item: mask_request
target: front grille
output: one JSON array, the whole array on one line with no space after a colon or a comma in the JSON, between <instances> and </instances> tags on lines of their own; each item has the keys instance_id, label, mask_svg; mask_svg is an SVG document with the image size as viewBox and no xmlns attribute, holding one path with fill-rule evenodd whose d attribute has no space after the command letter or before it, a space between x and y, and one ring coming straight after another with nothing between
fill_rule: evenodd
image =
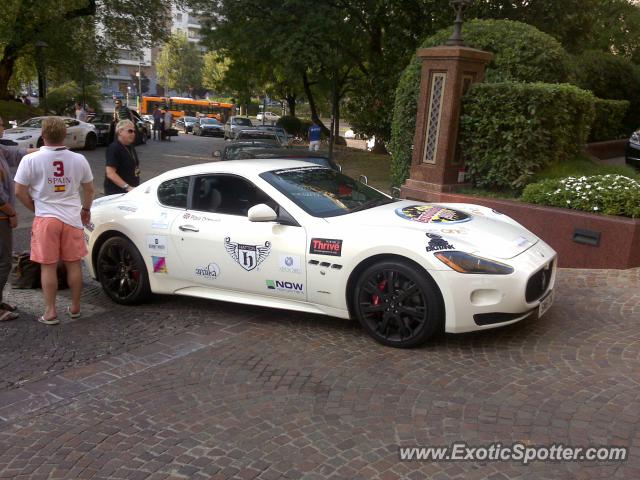
<instances>
[{"instance_id":1,"label":"front grille","mask_svg":"<svg viewBox=\"0 0 640 480\"><path fill-rule=\"evenodd\" d=\"M527 303L532 303L541 297L546 291L551 281L555 260L553 260L545 267L538 271L533 275L530 278L527 283L525 295Z\"/></svg>"}]
</instances>

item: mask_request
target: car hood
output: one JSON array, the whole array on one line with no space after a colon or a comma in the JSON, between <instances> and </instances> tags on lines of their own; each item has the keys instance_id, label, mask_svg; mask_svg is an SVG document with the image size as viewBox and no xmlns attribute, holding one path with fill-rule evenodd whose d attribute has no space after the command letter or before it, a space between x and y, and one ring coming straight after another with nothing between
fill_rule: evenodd
<instances>
[{"instance_id":1,"label":"car hood","mask_svg":"<svg viewBox=\"0 0 640 480\"><path fill-rule=\"evenodd\" d=\"M14 137L21 136L25 134L34 134L40 131L40 129L35 128L19 127L14 128L10 129L4 131L3 137L8 138Z\"/></svg>"},{"instance_id":2,"label":"car hood","mask_svg":"<svg viewBox=\"0 0 640 480\"><path fill-rule=\"evenodd\" d=\"M424 203L405 200L346 215L325 219L332 224L344 225L345 230L356 224L360 227L387 230L391 228L420 233L426 236L426 242L436 250L457 250L502 259L514 258L538 242L539 238L510 218L489 208L470 204L436 203ZM402 238L403 233L399 231L393 238Z\"/></svg>"}]
</instances>

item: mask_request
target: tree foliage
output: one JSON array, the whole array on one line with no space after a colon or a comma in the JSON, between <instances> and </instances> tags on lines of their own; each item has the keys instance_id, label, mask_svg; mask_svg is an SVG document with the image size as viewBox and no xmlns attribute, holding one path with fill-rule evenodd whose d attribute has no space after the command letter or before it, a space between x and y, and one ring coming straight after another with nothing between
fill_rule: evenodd
<instances>
[{"instance_id":1,"label":"tree foliage","mask_svg":"<svg viewBox=\"0 0 640 480\"><path fill-rule=\"evenodd\" d=\"M156 65L157 75L159 82L182 93L189 93L195 88L201 84L202 74L202 59L196 45L190 42L185 34L176 34L171 36L161 49Z\"/></svg>"},{"instance_id":2,"label":"tree foliage","mask_svg":"<svg viewBox=\"0 0 640 480\"><path fill-rule=\"evenodd\" d=\"M3 0L0 4L0 99L8 96L8 85L19 57L35 59L35 44L39 41L48 45L42 49L48 70L54 77L90 81L97 77L108 62L113 60L118 48L137 50L167 36L166 24L170 18L172 4L187 6L199 4L202 0L117 0Z\"/></svg>"}]
</instances>

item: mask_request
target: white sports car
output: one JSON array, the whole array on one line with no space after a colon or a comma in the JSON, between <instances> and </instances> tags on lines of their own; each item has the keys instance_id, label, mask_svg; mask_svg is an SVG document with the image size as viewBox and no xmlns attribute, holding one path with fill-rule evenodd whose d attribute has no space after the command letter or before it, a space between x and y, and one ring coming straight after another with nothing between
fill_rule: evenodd
<instances>
[{"instance_id":1,"label":"white sports car","mask_svg":"<svg viewBox=\"0 0 640 480\"><path fill-rule=\"evenodd\" d=\"M69 148L74 149L82 149L93 150L97 144L97 139L96 128L93 124L80 121L70 117L62 117L66 123L67 129L67 133L64 144ZM15 142L20 146L26 148L31 148L43 146L42 131L42 121L47 117L34 117L13 128L5 130L3 137Z\"/></svg>"},{"instance_id":2,"label":"white sports car","mask_svg":"<svg viewBox=\"0 0 640 480\"><path fill-rule=\"evenodd\" d=\"M293 160L241 160L191 166L173 170L151 179L129 193L96 199L92 211L92 222L85 231L89 249L85 262L92 276L100 281L107 295L117 303L130 304L144 300L151 292L193 296L358 319L366 331L380 343L397 347L417 346L439 331L464 332L506 325L533 315L541 315L551 306L556 269L556 253L544 242L510 218L485 207L467 204L431 204L395 199L333 170Z\"/></svg>"}]
</instances>

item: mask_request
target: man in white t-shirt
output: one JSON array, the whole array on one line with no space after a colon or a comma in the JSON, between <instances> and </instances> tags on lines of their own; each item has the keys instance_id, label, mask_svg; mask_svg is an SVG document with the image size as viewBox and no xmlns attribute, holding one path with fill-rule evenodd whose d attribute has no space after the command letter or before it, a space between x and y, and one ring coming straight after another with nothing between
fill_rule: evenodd
<instances>
[{"instance_id":1,"label":"man in white t-shirt","mask_svg":"<svg viewBox=\"0 0 640 480\"><path fill-rule=\"evenodd\" d=\"M67 272L67 279L72 295L72 303L67 312L71 318L78 318L80 314L80 300L82 288L82 275L81 260L87 253L82 226L90 221L90 210L94 195L93 177L89 164L84 156L67 150L63 143L66 135L66 127L63 119L59 117L48 117L42 121L42 135L45 145L38 151L24 156L16 172L15 181L16 197L36 215L33 223L31 245L31 260L41 264L41 281L45 304L45 313L38 319L42 324L53 325L59 323L56 307L57 281L57 264L60 259L64 261ZM82 186L82 200L79 192Z\"/></svg>"}]
</instances>

